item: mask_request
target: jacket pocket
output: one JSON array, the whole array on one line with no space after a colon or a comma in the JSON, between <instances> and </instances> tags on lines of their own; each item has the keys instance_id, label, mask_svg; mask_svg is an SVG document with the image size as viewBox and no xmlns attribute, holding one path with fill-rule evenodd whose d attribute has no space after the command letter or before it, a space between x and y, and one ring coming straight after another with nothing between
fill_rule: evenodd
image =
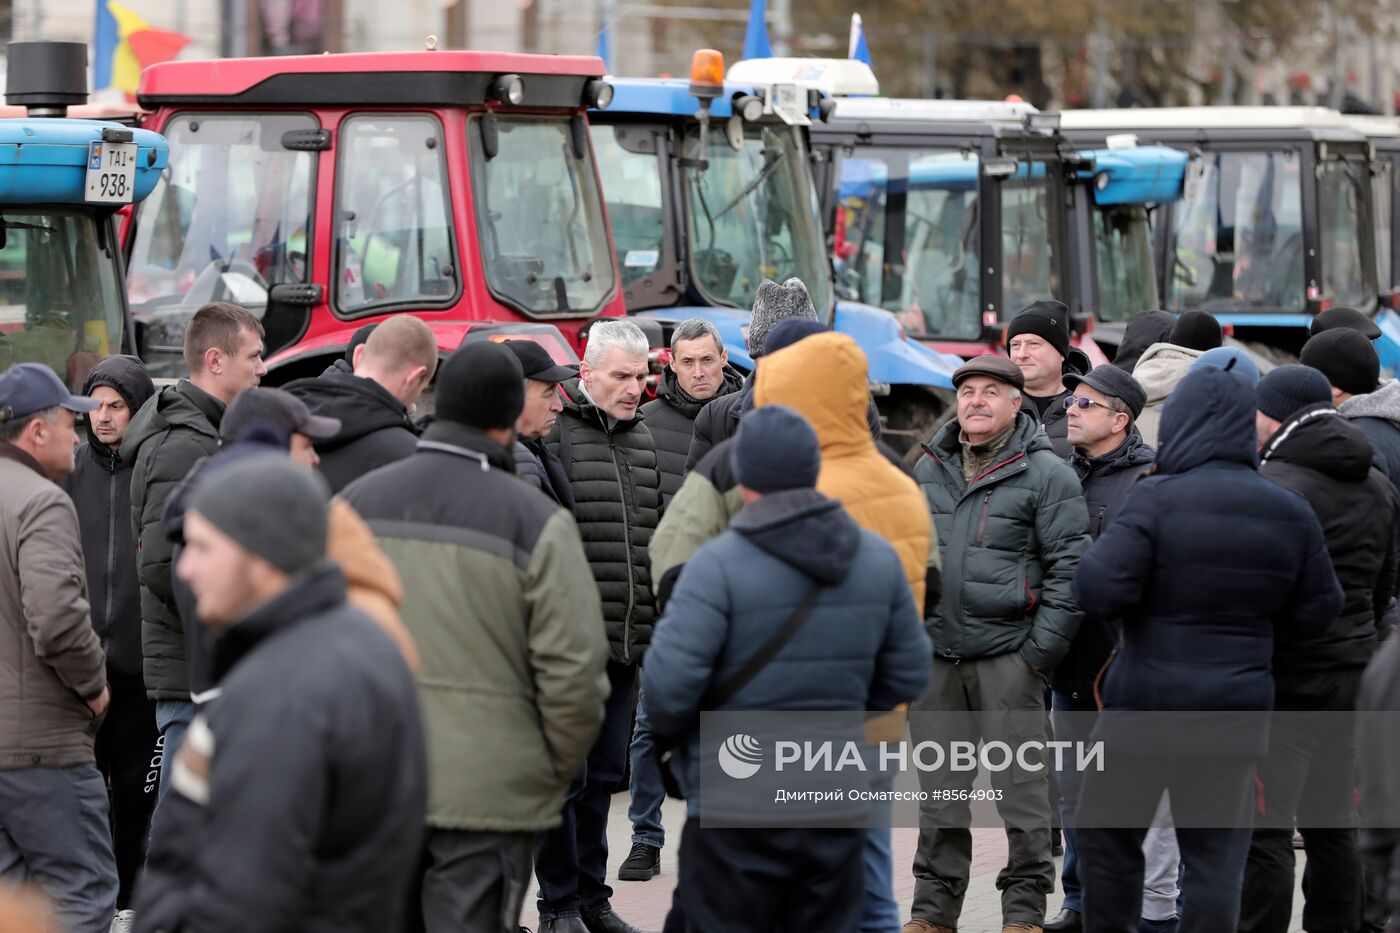
<instances>
[{"instance_id":1,"label":"jacket pocket","mask_svg":"<svg viewBox=\"0 0 1400 933\"><path fill-rule=\"evenodd\" d=\"M989 513L990 500L993 493L989 490L984 496L979 515L974 543L977 546L982 546L984 541L984 536Z\"/></svg>"}]
</instances>

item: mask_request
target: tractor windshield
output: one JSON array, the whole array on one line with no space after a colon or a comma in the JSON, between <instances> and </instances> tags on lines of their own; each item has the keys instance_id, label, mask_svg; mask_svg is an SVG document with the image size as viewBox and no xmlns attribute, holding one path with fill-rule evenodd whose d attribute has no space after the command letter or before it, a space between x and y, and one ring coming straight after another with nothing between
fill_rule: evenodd
<instances>
[{"instance_id":1,"label":"tractor windshield","mask_svg":"<svg viewBox=\"0 0 1400 933\"><path fill-rule=\"evenodd\" d=\"M836 236L837 281L847 295L896 313L908 334L950 339L974 339L981 333L978 188L979 162L975 154L953 150L926 151L862 149L859 156L842 161Z\"/></svg>"},{"instance_id":2,"label":"tractor windshield","mask_svg":"<svg viewBox=\"0 0 1400 933\"><path fill-rule=\"evenodd\" d=\"M700 292L716 304L750 310L763 279L781 281L794 276L803 280L820 315L826 315L832 306L830 274L806 148L798 129L782 125L746 125L737 149L720 126L709 133L706 153L699 153L699 129L692 129L686 137L686 157L706 162L704 169L686 168L691 273Z\"/></svg>"},{"instance_id":3,"label":"tractor windshield","mask_svg":"<svg viewBox=\"0 0 1400 933\"><path fill-rule=\"evenodd\" d=\"M1367 311L1374 309L1377 302L1375 291L1368 282L1362 254L1364 186L1369 183L1369 172L1363 164L1339 160L1328 160L1322 163L1318 179L1322 289L1322 295L1332 299L1336 304Z\"/></svg>"},{"instance_id":4,"label":"tractor windshield","mask_svg":"<svg viewBox=\"0 0 1400 933\"><path fill-rule=\"evenodd\" d=\"M1159 308L1159 300L1154 263L1151 227L1147 209L1144 205L1127 204L1098 207L1094 210L1095 248L1098 296L1097 316L1100 320L1122 322L1141 310Z\"/></svg>"},{"instance_id":5,"label":"tractor windshield","mask_svg":"<svg viewBox=\"0 0 1400 933\"><path fill-rule=\"evenodd\" d=\"M117 265L119 258L108 219L89 210L29 206L0 210L0 372L17 362L40 362L52 368L73 391L79 391L93 365L104 355L122 352L124 328Z\"/></svg>"},{"instance_id":6,"label":"tractor windshield","mask_svg":"<svg viewBox=\"0 0 1400 933\"><path fill-rule=\"evenodd\" d=\"M478 114L469 119L468 134L474 201L484 274L491 292L502 301L532 316L596 314L615 289L614 259L607 234L602 194L586 133L576 140L571 118L497 114L493 122ZM488 138L496 151L487 153Z\"/></svg>"}]
</instances>

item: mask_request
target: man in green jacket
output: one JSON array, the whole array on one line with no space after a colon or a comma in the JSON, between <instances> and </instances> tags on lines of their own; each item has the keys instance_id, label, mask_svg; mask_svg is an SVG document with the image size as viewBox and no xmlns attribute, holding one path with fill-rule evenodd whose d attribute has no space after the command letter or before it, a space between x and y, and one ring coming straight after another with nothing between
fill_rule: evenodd
<instances>
[{"instance_id":1,"label":"man in green jacket","mask_svg":"<svg viewBox=\"0 0 1400 933\"><path fill-rule=\"evenodd\" d=\"M267 369L262 359L264 331L258 320L240 306L215 301L196 311L185 330L184 355L190 378L160 389L136 412L121 443L121 460L133 464L131 483L132 518L141 594L143 673L148 696L156 701L156 722L164 741L159 791L162 797L169 786L170 762L195 712L186 672L183 627L175 600L171 574L172 543L165 535L162 521L166 500L198 461L218 451L219 425L227 404L241 391L257 386Z\"/></svg>"},{"instance_id":2,"label":"man in green jacket","mask_svg":"<svg viewBox=\"0 0 1400 933\"><path fill-rule=\"evenodd\" d=\"M524 375L516 355L496 343L472 343L460 348L443 364L437 386L437 419L420 440L416 454L352 482L342 495L365 518L403 579L406 596L400 614L423 655L419 682L430 761L428 828L417 898L426 932L513 928L526 892L537 833L560 825L565 793L597 734L607 694L607 647L599 601L575 524L568 512L514 475L514 426L524 404Z\"/></svg>"},{"instance_id":3,"label":"man in green jacket","mask_svg":"<svg viewBox=\"0 0 1400 933\"><path fill-rule=\"evenodd\" d=\"M1045 739L1045 680L1065 654L1082 618L1070 592L1074 571L1089 542L1087 511L1076 474L1054 451L1038 420L1022 409L1023 371L1005 357L977 357L954 373L958 417L942 427L914 471L927 499L942 550L943 594L937 614L927 622L934 645L933 684L910 718L915 742L932 741L947 749L953 741L1001 740L1013 748ZM1035 752L990 775L1008 838L1008 867L999 875L1004 931L1040 931L1048 896L1054 886L1047 773ZM956 929L969 876L971 843L969 803L936 798L970 790L977 772L945 768L919 773L932 799L922 805L920 840L914 863L916 883L912 917L904 933L949 933Z\"/></svg>"}]
</instances>

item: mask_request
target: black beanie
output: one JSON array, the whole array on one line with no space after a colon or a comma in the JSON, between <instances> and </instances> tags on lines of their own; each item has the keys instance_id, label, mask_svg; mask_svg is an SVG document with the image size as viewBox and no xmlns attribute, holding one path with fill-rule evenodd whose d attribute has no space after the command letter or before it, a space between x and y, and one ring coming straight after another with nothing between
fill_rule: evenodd
<instances>
[{"instance_id":1,"label":"black beanie","mask_svg":"<svg viewBox=\"0 0 1400 933\"><path fill-rule=\"evenodd\" d=\"M438 419L454 422L480 430L512 428L524 407L524 378L522 366L514 352L499 344L486 341L465 344L451 354L442 365L437 378L436 411Z\"/></svg>"},{"instance_id":2,"label":"black beanie","mask_svg":"<svg viewBox=\"0 0 1400 933\"><path fill-rule=\"evenodd\" d=\"M1310 338L1304 346L1300 356L1302 364L1321 371L1333 387L1352 395L1362 395L1374 392L1379 382L1380 370L1379 360L1371 341L1360 331L1342 327L1324 331Z\"/></svg>"},{"instance_id":3,"label":"black beanie","mask_svg":"<svg viewBox=\"0 0 1400 933\"><path fill-rule=\"evenodd\" d=\"M1359 331L1370 340L1377 340L1382 334L1380 328L1372 319L1358 310L1347 307L1334 307L1318 314L1309 326L1310 335L1315 336L1328 330L1339 328L1348 328Z\"/></svg>"},{"instance_id":4,"label":"black beanie","mask_svg":"<svg viewBox=\"0 0 1400 933\"><path fill-rule=\"evenodd\" d=\"M814 429L802 415L790 407L774 404L754 409L742 419L733 443L731 461L736 480L741 485L756 492L767 494L793 489L814 489L820 472L821 460L819 441Z\"/></svg>"},{"instance_id":5,"label":"black beanie","mask_svg":"<svg viewBox=\"0 0 1400 933\"><path fill-rule=\"evenodd\" d=\"M1062 357L1068 357L1070 348L1069 316L1068 307L1056 300L1044 299L1035 302L1020 312L1010 323L1007 330L1006 343L1009 352L1011 340L1018 335L1029 334L1040 337L1056 349Z\"/></svg>"},{"instance_id":6,"label":"black beanie","mask_svg":"<svg viewBox=\"0 0 1400 933\"><path fill-rule=\"evenodd\" d=\"M1297 412L1307 407L1323 403L1330 404L1332 397L1327 377L1315 369L1304 365L1290 364L1277 367L1263 376L1255 388L1257 409L1265 415L1279 422L1284 422Z\"/></svg>"},{"instance_id":7,"label":"black beanie","mask_svg":"<svg viewBox=\"0 0 1400 933\"><path fill-rule=\"evenodd\" d=\"M764 346L765 355L776 352L815 334L829 332L830 328L816 320L800 318L787 318L778 322L767 335Z\"/></svg>"},{"instance_id":8,"label":"black beanie","mask_svg":"<svg viewBox=\"0 0 1400 933\"><path fill-rule=\"evenodd\" d=\"M1223 342L1223 332L1217 319L1206 311L1187 311L1180 316L1173 327L1167 341L1175 346L1204 352L1222 346Z\"/></svg>"},{"instance_id":9,"label":"black beanie","mask_svg":"<svg viewBox=\"0 0 1400 933\"><path fill-rule=\"evenodd\" d=\"M200 515L243 548L291 576L300 573L326 557L329 489L317 473L294 464L284 453L257 454L221 469L211 481L197 484L188 509Z\"/></svg>"},{"instance_id":10,"label":"black beanie","mask_svg":"<svg viewBox=\"0 0 1400 933\"><path fill-rule=\"evenodd\" d=\"M354 332L344 354L344 361L354 366L354 354L357 348L366 343L371 335L378 327L379 323L371 323L361 327Z\"/></svg>"}]
</instances>

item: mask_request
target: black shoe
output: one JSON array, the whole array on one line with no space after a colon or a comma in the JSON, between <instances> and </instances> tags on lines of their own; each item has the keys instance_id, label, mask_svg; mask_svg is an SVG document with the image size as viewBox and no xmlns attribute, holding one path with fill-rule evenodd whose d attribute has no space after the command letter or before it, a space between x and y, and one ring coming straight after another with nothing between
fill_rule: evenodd
<instances>
[{"instance_id":1,"label":"black shoe","mask_svg":"<svg viewBox=\"0 0 1400 933\"><path fill-rule=\"evenodd\" d=\"M618 879L624 881L647 881L660 874L660 848L641 843L634 843L628 856L618 870Z\"/></svg>"},{"instance_id":2,"label":"black shoe","mask_svg":"<svg viewBox=\"0 0 1400 933\"><path fill-rule=\"evenodd\" d=\"M570 916L540 922L539 933L588 933L588 928L579 916Z\"/></svg>"},{"instance_id":3,"label":"black shoe","mask_svg":"<svg viewBox=\"0 0 1400 933\"><path fill-rule=\"evenodd\" d=\"M643 933L625 921L613 912L610 906L605 906L594 912L583 914L583 924L588 933Z\"/></svg>"},{"instance_id":4,"label":"black shoe","mask_svg":"<svg viewBox=\"0 0 1400 933\"><path fill-rule=\"evenodd\" d=\"M1081 913L1075 910L1066 908L1061 910L1054 918L1046 922L1043 928L1046 933L1079 933L1083 928L1083 921Z\"/></svg>"}]
</instances>

